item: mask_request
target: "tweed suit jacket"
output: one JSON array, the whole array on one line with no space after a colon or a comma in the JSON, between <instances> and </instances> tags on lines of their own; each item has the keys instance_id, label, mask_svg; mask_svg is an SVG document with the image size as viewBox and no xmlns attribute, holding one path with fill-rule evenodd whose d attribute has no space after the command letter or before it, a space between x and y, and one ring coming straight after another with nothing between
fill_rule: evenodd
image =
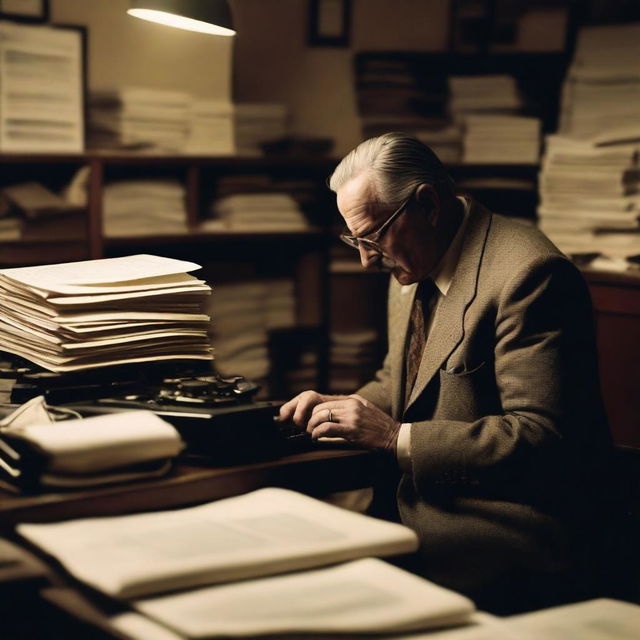
<instances>
[{"instance_id":1,"label":"tweed suit jacket","mask_svg":"<svg viewBox=\"0 0 640 640\"><path fill-rule=\"evenodd\" d=\"M416 285L401 286L392 277L388 300L388 352L381 370L357 392L400 421L411 423L411 470L403 474L396 494L401 520L419 534L423 575L444 585L471 594L515 571L563 572L576 563L581 533L590 525L588 485L610 443L599 391L590 298L580 271L536 229L492 213L472 201L459 260L449 291L437 308L411 396L404 407L405 342Z\"/></svg>"}]
</instances>

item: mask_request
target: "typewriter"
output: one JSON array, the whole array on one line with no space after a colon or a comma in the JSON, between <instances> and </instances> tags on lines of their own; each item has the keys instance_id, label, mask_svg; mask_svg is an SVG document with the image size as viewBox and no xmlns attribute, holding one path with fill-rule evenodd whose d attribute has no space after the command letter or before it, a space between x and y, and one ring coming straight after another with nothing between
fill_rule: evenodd
<instances>
[{"instance_id":1,"label":"typewriter","mask_svg":"<svg viewBox=\"0 0 640 640\"><path fill-rule=\"evenodd\" d=\"M70 374L60 374L41 369L25 360L5 356L0 362L0 387L13 408L41 394L49 405L69 408L84 417L129 410L144 409L152 411L173 425L180 433L187 446L186 454L193 461L200 459L218 464L234 464L273 458L312 447L310 438L296 426L275 421L281 402L255 399L260 385L241 376L224 377L212 370L210 363L195 364L191 362L153 363L107 367Z\"/></svg>"}]
</instances>

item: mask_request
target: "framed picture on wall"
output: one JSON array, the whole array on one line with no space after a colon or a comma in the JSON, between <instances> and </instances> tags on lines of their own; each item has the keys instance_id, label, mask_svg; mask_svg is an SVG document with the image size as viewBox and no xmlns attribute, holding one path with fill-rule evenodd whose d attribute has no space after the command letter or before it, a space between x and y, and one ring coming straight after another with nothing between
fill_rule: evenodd
<instances>
[{"instance_id":1,"label":"framed picture on wall","mask_svg":"<svg viewBox=\"0 0 640 640\"><path fill-rule=\"evenodd\" d=\"M70 25L36 25L0 20L0 151L18 153L79 153L84 151L86 68L85 62L87 31L85 27Z\"/></svg>"},{"instance_id":2,"label":"framed picture on wall","mask_svg":"<svg viewBox=\"0 0 640 640\"><path fill-rule=\"evenodd\" d=\"M49 0L0 0L0 18L4 18L21 21L30 22L46 22L49 18Z\"/></svg>"},{"instance_id":3,"label":"framed picture on wall","mask_svg":"<svg viewBox=\"0 0 640 640\"><path fill-rule=\"evenodd\" d=\"M350 38L351 6L351 0L309 0L309 45L316 46L348 47Z\"/></svg>"}]
</instances>

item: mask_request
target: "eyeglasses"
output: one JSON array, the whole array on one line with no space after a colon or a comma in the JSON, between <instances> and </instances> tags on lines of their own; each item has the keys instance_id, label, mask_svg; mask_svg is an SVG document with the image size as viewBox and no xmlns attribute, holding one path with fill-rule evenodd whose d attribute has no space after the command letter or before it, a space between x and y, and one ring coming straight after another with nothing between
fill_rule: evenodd
<instances>
[{"instance_id":1,"label":"eyeglasses","mask_svg":"<svg viewBox=\"0 0 640 640\"><path fill-rule=\"evenodd\" d=\"M362 247L382 253L380 243L384 235L389 229L393 223L406 209L415 192L415 189L396 210L391 215L382 225L378 230L359 237L351 235L349 229L345 227L344 231L340 234L340 238L343 242L352 247L358 249Z\"/></svg>"}]
</instances>

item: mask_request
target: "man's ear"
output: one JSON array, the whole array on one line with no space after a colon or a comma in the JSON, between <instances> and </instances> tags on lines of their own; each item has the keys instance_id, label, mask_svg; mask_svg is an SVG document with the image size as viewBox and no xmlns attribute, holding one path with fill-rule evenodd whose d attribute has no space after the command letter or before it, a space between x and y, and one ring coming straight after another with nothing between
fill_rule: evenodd
<instances>
[{"instance_id":1,"label":"man's ear","mask_svg":"<svg viewBox=\"0 0 640 640\"><path fill-rule=\"evenodd\" d=\"M418 186L416 193L416 198L418 203L425 210L428 220L433 227L436 227L440 211L440 198L436 189L431 185L423 183Z\"/></svg>"}]
</instances>

